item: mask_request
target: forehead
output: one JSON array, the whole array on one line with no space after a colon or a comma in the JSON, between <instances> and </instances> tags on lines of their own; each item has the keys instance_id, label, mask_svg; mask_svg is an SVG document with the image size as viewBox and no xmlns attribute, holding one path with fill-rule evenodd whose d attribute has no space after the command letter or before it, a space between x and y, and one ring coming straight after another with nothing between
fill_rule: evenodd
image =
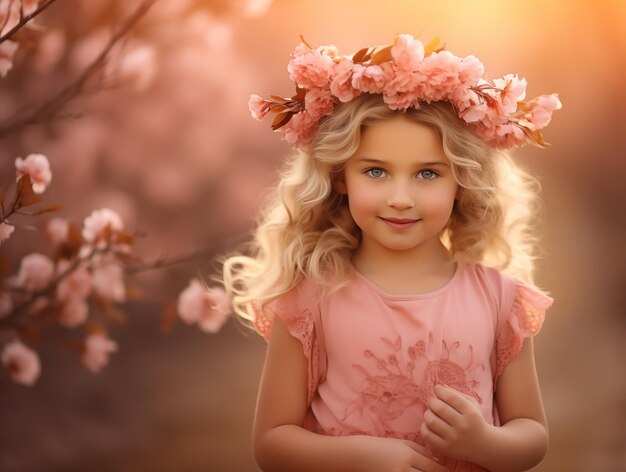
<instances>
[{"instance_id":1,"label":"forehead","mask_svg":"<svg viewBox=\"0 0 626 472\"><path fill-rule=\"evenodd\" d=\"M359 147L353 156L354 160L363 160L361 158L368 158L394 162L415 161L413 162L437 161L450 162L444 153L440 135L429 125L416 122L400 114L365 127L362 133Z\"/></svg>"}]
</instances>

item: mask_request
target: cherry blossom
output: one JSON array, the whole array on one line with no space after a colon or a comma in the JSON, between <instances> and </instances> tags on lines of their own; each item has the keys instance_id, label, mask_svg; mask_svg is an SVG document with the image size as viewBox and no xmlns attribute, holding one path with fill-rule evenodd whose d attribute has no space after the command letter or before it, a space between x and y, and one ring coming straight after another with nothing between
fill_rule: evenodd
<instances>
[{"instance_id":1,"label":"cherry blossom","mask_svg":"<svg viewBox=\"0 0 626 472\"><path fill-rule=\"evenodd\" d=\"M177 308L179 315L186 323L191 324L197 323L203 331L214 333L220 329L227 319L230 311L230 305L226 294L221 288L211 288L205 289L198 279L192 279L187 288L180 294L178 299Z\"/></svg>"},{"instance_id":2,"label":"cherry blossom","mask_svg":"<svg viewBox=\"0 0 626 472\"><path fill-rule=\"evenodd\" d=\"M312 117L318 118L332 113L334 107L332 94L329 90L316 88L308 92L305 97L305 105L308 112Z\"/></svg>"},{"instance_id":3,"label":"cherry blossom","mask_svg":"<svg viewBox=\"0 0 626 472\"><path fill-rule=\"evenodd\" d=\"M459 72L461 65L461 59L446 50L440 52L434 53L425 58L419 66L420 85L420 98L428 102L443 100L454 94L455 90L461 86L461 82L459 79Z\"/></svg>"},{"instance_id":4,"label":"cherry blossom","mask_svg":"<svg viewBox=\"0 0 626 472\"><path fill-rule=\"evenodd\" d=\"M342 102L348 102L361 93L359 90L354 88L352 81L352 75L354 64L351 60L347 59L334 64L332 70L333 78L330 84L330 90L337 99Z\"/></svg>"},{"instance_id":5,"label":"cherry blossom","mask_svg":"<svg viewBox=\"0 0 626 472\"><path fill-rule=\"evenodd\" d=\"M45 224L43 229L47 239L54 245L58 245L64 243L67 239L69 232L69 224L67 220L59 217L55 217L48 220Z\"/></svg>"},{"instance_id":6,"label":"cherry blossom","mask_svg":"<svg viewBox=\"0 0 626 472\"><path fill-rule=\"evenodd\" d=\"M48 159L43 154L31 154L24 159L20 158L16 158L15 165L17 172L17 176L16 180L18 180L24 175L29 175L31 179L33 190L35 193L40 194L44 192L46 188L51 182L52 176Z\"/></svg>"},{"instance_id":7,"label":"cherry blossom","mask_svg":"<svg viewBox=\"0 0 626 472\"><path fill-rule=\"evenodd\" d=\"M0 45L0 77L5 77L10 69L12 68L14 55L18 48L18 43L10 40L4 40Z\"/></svg>"},{"instance_id":8,"label":"cherry blossom","mask_svg":"<svg viewBox=\"0 0 626 472\"><path fill-rule=\"evenodd\" d=\"M103 235L105 228L109 227L111 231L115 232L123 230L124 225L119 215L109 208L104 208L99 210L94 210L84 221L82 232L83 238L89 243L101 248L106 246L106 241L102 240Z\"/></svg>"},{"instance_id":9,"label":"cherry blossom","mask_svg":"<svg viewBox=\"0 0 626 472\"><path fill-rule=\"evenodd\" d=\"M424 54L425 52L423 44L418 40L407 34L399 34L396 39L391 50L392 55L398 68L404 71L416 71L421 62L424 60Z\"/></svg>"},{"instance_id":10,"label":"cherry blossom","mask_svg":"<svg viewBox=\"0 0 626 472\"><path fill-rule=\"evenodd\" d=\"M40 375L41 367L39 358L35 351L34 351L17 339L5 345L1 357L2 363L9 372L13 381L27 386L31 386L36 382Z\"/></svg>"},{"instance_id":11,"label":"cherry blossom","mask_svg":"<svg viewBox=\"0 0 626 472\"><path fill-rule=\"evenodd\" d=\"M21 259L19 272L17 276L16 282L18 286L23 287L30 291L37 291L45 288L51 281L55 273L54 263L50 258L42 254L32 253Z\"/></svg>"},{"instance_id":12,"label":"cherry blossom","mask_svg":"<svg viewBox=\"0 0 626 472\"><path fill-rule=\"evenodd\" d=\"M252 117L259 120L263 119L268 112L268 106L266 102L258 95L253 94L250 97L248 104Z\"/></svg>"},{"instance_id":13,"label":"cherry blossom","mask_svg":"<svg viewBox=\"0 0 626 472\"><path fill-rule=\"evenodd\" d=\"M6 33L14 28L19 23L20 19L20 1L14 0L0 0L0 35L6 34Z\"/></svg>"},{"instance_id":14,"label":"cherry blossom","mask_svg":"<svg viewBox=\"0 0 626 472\"><path fill-rule=\"evenodd\" d=\"M300 86L308 88L323 87L328 84L333 64L333 59L328 55L323 53L318 50L311 50L306 45L301 43L294 51L292 60L288 63L288 70L290 78Z\"/></svg>"},{"instance_id":15,"label":"cherry blossom","mask_svg":"<svg viewBox=\"0 0 626 472\"><path fill-rule=\"evenodd\" d=\"M523 77L520 81L517 75L509 74L500 79L494 79L494 85L501 90L500 95L500 101L502 104L506 113L513 113L517 110L518 102L523 100L525 98L526 90L526 81Z\"/></svg>"},{"instance_id":16,"label":"cherry blossom","mask_svg":"<svg viewBox=\"0 0 626 472\"><path fill-rule=\"evenodd\" d=\"M14 226L5 222L1 223L0 224L0 244L8 239L11 235L14 232L15 228Z\"/></svg>"},{"instance_id":17,"label":"cherry blossom","mask_svg":"<svg viewBox=\"0 0 626 472\"><path fill-rule=\"evenodd\" d=\"M56 295L59 300L65 302L76 299L84 300L90 293L92 286L92 279L91 275L84 265L80 265L74 269L57 284ZM65 273L71 266L73 262L62 259L57 264L57 276Z\"/></svg>"},{"instance_id":18,"label":"cherry blossom","mask_svg":"<svg viewBox=\"0 0 626 472\"><path fill-rule=\"evenodd\" d=\"M63 304L61 310L58 315L57 320L63 326L70 328L76 327L82 324L87 320L89 312L89 306L85 300L78 298L69 298Z\"/></svg>"},{"instance_id":19,"label":"cherry blossom","mask_svg":"<svg viewBox=\"0 0 626 472\"><path fill-rule=\"evenodd\" d=\"M30 15L36 11L39 5L39 0L22 0L22 11L24 16L26 16Z\"/></svg>"},{"instance_id":20,"label":"cherry blossom","mask_svg":"<svg viewBox=\"0 0 626 472\"><path fill-rule=\"evenodd\" d=\"M91 279L93 290L105 299L117 302L124 302L126 299L126 292L123 275L123 268L118 264L109 264L95 268L92 273L92 279Z\"/></svg>"},{"instance_id":21,"label":"cherry blossom","mask_svg":"<svg viewBox=\"0 0 626 472\"><path fill-rule=\"evenodd\" d=\"M114 341L108 338L105 334L99 333L95 333L87 336L84 342L83 350L81 358L81 362L90 370L95 373L99 372L104 367L108 364L110 354L118 350L118 344Z\"/></svg>"},{"instance_id":22,"label":"cherry blossom","mask_svg":"<svg viewBox=\"0 0 626 472\"><path fill-rule=\"evenodd\" d=\"M146 90L156 77L157 70L156 59L156 53L153 47L143 45L135 48L124 55L119 64L118 69L119 78L123 81L131 86L134 91L138 92Z\"/></svg>"}]
</instances>

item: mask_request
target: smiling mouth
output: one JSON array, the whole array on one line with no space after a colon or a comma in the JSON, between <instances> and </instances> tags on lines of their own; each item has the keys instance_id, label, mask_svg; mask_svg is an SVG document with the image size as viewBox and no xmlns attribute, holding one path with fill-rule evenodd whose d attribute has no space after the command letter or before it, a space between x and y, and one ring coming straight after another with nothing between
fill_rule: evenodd
<instances>
[{"instance_id":1,"label":"smiling mouth","mask_svg":"<svg viewBox=\"0 0 626 472\"><path fill-rule=\"evenodd\" d=\"M383 222L390 226L394 228L400 229L407 228L412 226L422 220L418 219L410 219L390 218L386 218L380 217Z\"/></svg>"}]
</instances>

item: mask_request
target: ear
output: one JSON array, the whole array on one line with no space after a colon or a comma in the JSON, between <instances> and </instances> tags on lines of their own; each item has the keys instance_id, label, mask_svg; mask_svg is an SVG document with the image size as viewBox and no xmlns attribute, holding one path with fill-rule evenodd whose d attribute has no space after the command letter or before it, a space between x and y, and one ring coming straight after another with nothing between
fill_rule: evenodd
<instances>
[{"instance_id":1,"label":"ear","mask_svg":"<svg viewBox=\"0 0 626 472\"><path fill-rule=\"evenodd\" d=\"M345 179L345 176L343 171L341 171L336 177L333 182L333 187L339 194L343 195L347 195L347 187Z\"/></svg>"}]
</instances>

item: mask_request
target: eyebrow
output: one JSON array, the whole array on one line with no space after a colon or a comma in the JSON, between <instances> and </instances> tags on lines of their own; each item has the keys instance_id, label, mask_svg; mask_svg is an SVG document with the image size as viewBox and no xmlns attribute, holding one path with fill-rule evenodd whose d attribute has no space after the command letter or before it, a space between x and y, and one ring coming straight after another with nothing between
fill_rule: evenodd
<instances>
[{"instance_id":1,"label":"eyebrow","mask_svg":"<svg viewBox=\"0 0 626 472\"><path fill-rule=\"evenodd\" d=\"M358 162L368 163L381 164L386 164L386 162L382 160L366 157L362 157L355 160ZM433 161L429 162L420 162L416 164L419 166L444 166L449 167L448 163L440 161Z\"/></svg>"}]
</instances>

